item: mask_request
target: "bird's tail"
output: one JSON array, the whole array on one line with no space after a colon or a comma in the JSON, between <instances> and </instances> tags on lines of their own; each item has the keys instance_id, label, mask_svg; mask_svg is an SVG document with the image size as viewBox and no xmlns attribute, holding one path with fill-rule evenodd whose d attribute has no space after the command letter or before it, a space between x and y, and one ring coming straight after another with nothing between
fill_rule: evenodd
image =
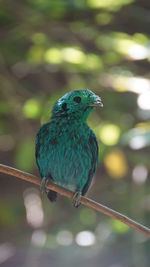
<instances>
[{"instance_id":1,"label":"bird's tail","mask_svg":"<svg viewBox=\"0 0 150 267\"><path fill-rule=\"evenodd\" d=\"M57 193L55 191L49 190L48 192L47 190L47 195L48 199L52 202L55 202L57 198Z\"/></svg>"}]
</instances>

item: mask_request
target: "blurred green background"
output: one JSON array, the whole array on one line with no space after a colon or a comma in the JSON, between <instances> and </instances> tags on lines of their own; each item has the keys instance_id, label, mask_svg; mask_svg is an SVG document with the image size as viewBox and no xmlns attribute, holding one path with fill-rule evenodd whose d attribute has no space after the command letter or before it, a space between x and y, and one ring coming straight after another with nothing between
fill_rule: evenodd
<instances>
[{"instance_id":1,"label":"blurred green background","mask_svg":"<svg viewBox=\"0 0 150 267\"><path fill-rule=\"evenodd\" d=\"M150 61L150 0L144 0L26 0L0 1L0 149L0 162L34 174L39 175L35 162L34 150L36 133L41 124L49 120L52 105L58 98L69 90L89 88L101 96L105 108L96 110L90 115L89 124L94 130L99 142L99 166L91 189L88 196L150 227L150 183L149 179L150 169ZM46 198L42 199L38 188L16 178L0 174L0 265L6 267L62 266L111 267L148 267L150 260L150 242L147 237L130 229L125 225L87 208L81 207L77 209L73 208L70 200L60 196L56 204L50 204Z\"/></svg>"}]
</instances>

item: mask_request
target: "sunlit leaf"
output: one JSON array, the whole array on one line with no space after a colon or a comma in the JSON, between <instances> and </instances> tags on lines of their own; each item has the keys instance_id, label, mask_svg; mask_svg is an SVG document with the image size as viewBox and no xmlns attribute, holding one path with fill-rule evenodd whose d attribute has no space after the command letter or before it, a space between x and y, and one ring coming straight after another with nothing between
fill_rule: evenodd
<instances>
[{"instance_id":1,"label":"sunlit leaf","mask_svg":"<svg viewBox=\"0 0 150 267\"><path fill-rule=\"evenodd\" d=\"M23 108L23 112L25 117L28 118L33 118L31 119L38 118L40 116L41 112L41 106L38 100L34 99L30 99L26 101Z\"/></svg>"},{"instance_id":2,"label":"sunlit leaf","mask_svg":"<svg viewBox=\"0 0 150 267\"><path fill-rule=\"evenodd\" d=\"M99 1L100 0L87 0L87 3L89 7L94 8L102 8L110 10L115 10L113 11L120 9L121 7L121 6L125 5L129 5L127 4L134 2L134 0L108 0L107 1L103 0Z\"/></svg>"},{"instance_id":3,"label":"sunlit leaf","mask_svg":"<svg viewBox=\"0 0 150 267\"><path fill-rule=\"evenodd\" d=\"M127 225L123 223L118 220L112 219L111 222L112 228L115 232L120 233L125 233L129 231L129 229L128 225Z\"/></svg>"},{"instance_id":4,"label":"sunlit leaf","mask_svg":"<svg viewBox=\"0 0 150 267\"><path fill-rule=\"evenodd\" d=\"M114 145L118 142L120 135L120 129L117 125L111 124L104 124L106 125L102 125L99 130L99 136L101 140L105 145L110 145L108 146Z\"/></svg>"},{"instance_id":5,"label":"sunlit leaf","mask_svg":"<svg viewBox=\"0 0 150 267\"><path fill-rule=\"evenodd\" d=\"M54 64L60 64L62 61L62 57L61 50L57 48L52 48L48 49L45 53L44 57L47 63L48 62Z\"/></svg>"},{"instance_id":6,"label":"sunlit leaf","mask_svg":"<svg viewBox=\"0 0 150 267\"><path fill-rule=\"evenodd\" d=\"M116 149L114 150L113 150L105 156L104 161L105 166L108 173L112 178L116 179L120 179L124 177L127 173L128 169L128 166L126 158L124 154L121 150L117 149Z\"/></svg>"},{"instance_id":7,"label":"sunlit leaf","mask_svg":"<svg viewBox=\"0 0 150 267\"><path fill-rule=\"evenodd\" d=\"M84 52L77 48L73 47L67 47L63 49L62 50L62 56L65 61L75 64L79 64L84 62L86 58L85 59L85 55Z\"/></svg>"},{"instance_id":8,"label":"sunlit leaf","mask_svg":"<svg viewBox=\"0 0 150 267\"><path fill-rule=\"evenodd\" d=\"M112 20L112 18L113 18L111 14L104 12L106 13L102 12L96 15L96 21L98 24L105 25L109 24Z\"/></svg>"},{"instance_id":9,"label":"sunlit leaf","mask_svg":"<svg viewBox=\"0 0 150 267\"><path fill-rule=\"evenodd\" d=\"M90 70L99 70L103 68L103 63L99 55L95 54L87 54L86 59L84 63L84 68Z\"/></svg>"}]
</instances>

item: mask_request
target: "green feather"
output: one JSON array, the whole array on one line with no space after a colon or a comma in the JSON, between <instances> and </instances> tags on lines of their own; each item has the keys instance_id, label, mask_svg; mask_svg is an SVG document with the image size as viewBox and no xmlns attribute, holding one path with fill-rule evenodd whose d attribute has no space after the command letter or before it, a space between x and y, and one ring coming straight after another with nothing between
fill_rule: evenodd
<instances>
[{"instance_id":1,"label":"green feather","mask_svg":"<svg viewBox=\"0 0 150 267\"><path fill-rule=\"evenodd\" d=\"M87 191L90 185L97 166L98 154L98 147L95 135L86 123L87 117L97 104L102 104L100 97L95 95L91 90L77 90L76 91L72 91L66 94L56 102L53 108L50 122L42 126L37 133L36 142L36 159L39 169L41 177L42 178L46 177L53 180L57 184L69 189L74 192L79 191L84 195Z\"/></svg>"}]
</instances>

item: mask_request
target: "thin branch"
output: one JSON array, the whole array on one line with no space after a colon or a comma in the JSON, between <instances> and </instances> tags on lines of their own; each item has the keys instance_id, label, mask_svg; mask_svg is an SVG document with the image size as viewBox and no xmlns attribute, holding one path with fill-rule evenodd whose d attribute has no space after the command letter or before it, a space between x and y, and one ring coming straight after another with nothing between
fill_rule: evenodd
<instances>
[{"instance_id":1,"label":"thin branch","mask_svg":"<svg viewBox=\"0 0 150 267\"><path fill-rule=\"evenodd\" d=\"M82 204L87 207L93 209L110 217L118 220L122 222L130 227L135 229L139 232L141 232L149 237L150 237L150 229L146 227L139 223L138 223L124 215L120 214L120 213L113 210L103 205L85 197L82 197L81 200L81 204ZM33 175L19 170L11 167L0 164L0 173L4 173L10 175L10 176L14 176L18 178L40 186L41 182L41 180L37 177ZM73 195L74 194L70 191L59 186L55 184L49 183L47 186L47 188L57 192L61 195L68 197L70 199L72 199Z\"/></svg>"}]
</instances>

